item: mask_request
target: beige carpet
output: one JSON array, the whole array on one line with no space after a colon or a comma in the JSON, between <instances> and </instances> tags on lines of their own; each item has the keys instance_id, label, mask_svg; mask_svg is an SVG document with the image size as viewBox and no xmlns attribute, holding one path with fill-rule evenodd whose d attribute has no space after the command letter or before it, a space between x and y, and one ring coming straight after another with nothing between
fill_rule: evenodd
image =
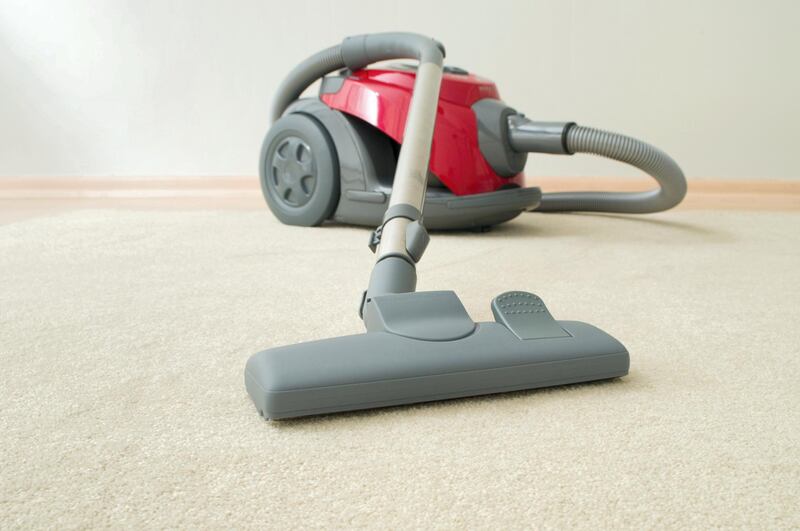
<instances>
[{"instance_id":1,"label":"beige carpet","mask_svg":"<svg viewBox=\"0 0 800 531\"><path fill-rule=\"evenodd\" d=\"M490 319L490 297L512 288L541 294L556 317L589 321L611 332L631 350L631 375L618 381L274 423L259 418L243 388L243 367L249 355L265 347L361 331L356 307L371 264L364 229L341 227L302 229L282 226L264 211L195 212L81 211L0 226L0 527L297 528L515 528L548 527L618 528L709 527L789 528L800 526L800 213L677 212L641 218L579 215L529 215L487 234L436 234L420 268L420 289L455 289L474 319Z\"/></svg>"}]
</instances>

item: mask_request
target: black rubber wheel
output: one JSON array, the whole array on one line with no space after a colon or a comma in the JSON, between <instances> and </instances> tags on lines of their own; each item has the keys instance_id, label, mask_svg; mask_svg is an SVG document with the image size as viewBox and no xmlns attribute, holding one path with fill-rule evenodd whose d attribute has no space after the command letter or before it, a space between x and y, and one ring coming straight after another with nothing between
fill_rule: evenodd
<instances>
[{"instance_id":1,"label":"black rubber wheel","mask_svg":"<svg viewBox=\"0 0 800 531\"><path fill-rule=\"evenodd\" d=\"M316 119L304 114L290 114L282 117L272 125L262 145L260 164L260 179L263 194L270 209L281 222L291 225L316 226L332 215L338 202L340 186L338 158L332 141L327 131Z\"/></svg>"}]
</instances>

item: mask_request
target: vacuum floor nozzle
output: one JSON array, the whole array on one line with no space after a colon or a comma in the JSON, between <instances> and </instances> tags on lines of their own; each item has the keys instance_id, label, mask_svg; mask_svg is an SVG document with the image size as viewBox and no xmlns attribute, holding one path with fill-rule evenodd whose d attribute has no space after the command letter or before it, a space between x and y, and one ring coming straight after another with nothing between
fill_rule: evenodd
<instances>
[{"instance_id":1,"label":"vacuum floor nozzle","mask_svg":"<svg viewBox=\"0 0 800 531\"><path fill-rule=\"evenodd\" d=\"M363 334L334 338L265 350L251 357L245 371L246 388L261 415L270 420L449 399L615 378L628 374L629 354L620 342L598 328L582 322L554 320L538 296L520 291L504 293L491 302L496 322L473 323L455 294L449 291L381 295L366 302L364 316L369 331Z\"/></svg>"}]
</instances>

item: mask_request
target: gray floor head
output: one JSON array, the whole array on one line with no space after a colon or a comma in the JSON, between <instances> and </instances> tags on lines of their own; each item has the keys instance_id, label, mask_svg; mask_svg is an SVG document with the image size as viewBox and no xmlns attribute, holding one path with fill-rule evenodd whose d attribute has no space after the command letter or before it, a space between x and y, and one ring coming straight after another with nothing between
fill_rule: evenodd
<instances>
[{"instance_id":1,"label":"gray floor head","mask_svg":"<svg viewBox=\"0 0 800 531\"><path fill-rule=\"evenodd\" d=\"M624 346L605 332L585 323L553 320L546 311L514 314L515 321L473 323L452 292L421 292L397 295L403 310L391 309L381 312L384 330L269 349L250 357L245 372L246 387L259 412L266 418L277 419L482 395L620 377L628 373L629 355ZM500 305L525 295L536 296L522 292L510 292L497 297L492 305ZM430 330L451 330L453 339L430 338ZM431 305L431 298L436 299L436 312L425 312L413 306L415 296L422 307ZM538 336L527 320L538 320ZM393 296L382 296L383 302L391 305Z\"/></svg>"}]
</instances>

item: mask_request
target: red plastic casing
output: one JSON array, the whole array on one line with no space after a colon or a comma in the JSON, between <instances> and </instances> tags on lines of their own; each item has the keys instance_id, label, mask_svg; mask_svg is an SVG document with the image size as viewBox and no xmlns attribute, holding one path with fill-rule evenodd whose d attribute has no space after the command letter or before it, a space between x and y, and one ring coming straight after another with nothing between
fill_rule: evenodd
<instances>
[{"instance_id":1,"label":"red plastic casing","mask_svg":"<svg viewBox=\"0 0 800 531\"><path fill-rule=\"evenodd\" d=\"M493 191L510 184L522 185L522 173L508 179L497 175L483 157L479 148L478 139L477 120L471 107L476 101L487 98L500 99L495 83L471 74L458 74L444 73L442 81L429 166L431 172L456 195L466 195ZM402 143L406 118L415 79L415 72L410 70L364 69L353 73L345 79L340 89L334 93L321 94L321 100L330 107L358 118L376 127L398 143Z\"/></svg>"}]
</instances>

